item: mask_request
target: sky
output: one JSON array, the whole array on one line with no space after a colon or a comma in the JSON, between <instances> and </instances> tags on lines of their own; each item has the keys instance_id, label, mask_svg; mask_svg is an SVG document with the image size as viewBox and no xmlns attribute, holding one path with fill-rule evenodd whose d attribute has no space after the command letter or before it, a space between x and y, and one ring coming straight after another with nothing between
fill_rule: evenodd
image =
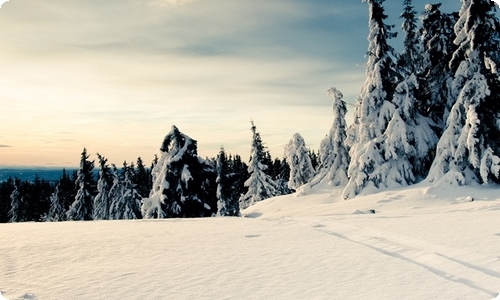
<instances>
[{"instance_id":1,"label":"sky","mask_svg":"<svg viewBox=\"0 0 500 300\"><path fill-rule=\"evenodd\" d=\"M120 165L125 161L134 162L139 156L148 164L159 151L162 140L173 125L198 142L198 153L203 157L215 157L222 146L228 153L239 154L246 161L249 156L251 138L250 121L253 120L272 156L281 158L286 144L296 132L301 133L310 149L317 149L332 123L331 101L325 92L332 86L343 92L345 102L353 104L364 82L368 27L368 5L360 0L263 0L245 1L223 0L12 0L0 1L0 49L0 166L78 166L82 149L86 148L93 160L97 151L111 162ZM400 28L402 1L389 0L384 3L389 18L388 23ZM459 11L460 1L447 1L442 7L444 12ZM413 1L415 9L420 12L428 1ZM390 43L398 50L402 43L400 37ZM353 110L351 106L346 121L351 124Z\"/></svg>"}]
</instances>

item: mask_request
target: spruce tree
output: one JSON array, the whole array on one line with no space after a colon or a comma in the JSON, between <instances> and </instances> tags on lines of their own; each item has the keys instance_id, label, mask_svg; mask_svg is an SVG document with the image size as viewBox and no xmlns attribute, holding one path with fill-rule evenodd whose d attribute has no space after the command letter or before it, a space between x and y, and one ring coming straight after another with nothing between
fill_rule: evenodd
<instances>
[{"instance_id":1,"label":"spruce tree","mask_svg":"<svg viewBox=\"0 0 500 300\"><path fill-rule=\"evenodd\" d=\"M84 147L82 154L81 153L80 167L77 174L77 178L75 183L78 188L75 199L70 208L67 212L67 220L92 220L93 215L92 212L94 194L95 190L95 186L92 172L94 168L94 161L89 161L86 149Z\"/></svg>"},{"instance_id":2,"label":"spruce tree","mask_svg":"<svg viewBox=\"0 0 500 300\"><path fill-rule=\"evenodd\" d=\"M327 91L328 95L332 101L333 117L333 122L328 134L321 142L319 150L319 164L313 178L302 188L300 189L299 194L308 194L311 188L320 184L324 184L330 186L338 186L347 184L348 180L347 175L347 170L349 163L349 158L348 149L346 145L347 134L346 133L347 127L345 118L347 111L346 103L343 99L343 94L337 89L332 87Z\"/></svg>"},{"instance_id":3,"label":"spruce tree","mask_svg":"<svg viewBox=\"0 0 500 300\"><path fill-rule=\"evenodd\" d=\"M286 195L290 194L294 192L294 190L290 189L288 185L291 169L290 171L290 167L285 158L281 159L275 157L273 164L273 173L271 178L275 182L276 186L276 196Z\"/></svg>"},{"instance_id":4,"label":"spruce tree","mask_svg":"<svg viewBox=\"0 0 500 300\"><path fill-rule=\"evenodd\" d=\"M0 223L5 223L9 221L9 213L11 206L11 199L10 197L14 189L14 181L11 176L7 180L0 183Z\"/></svg>"},{"instance_id":5,"label":"spruce tree","mask_svg":"<svg viewBox=\"0 0 500 300\"><path fill-rule=\"evenodd\" d=\"M124 219L137 219L141 218L141 214L140 209L142 196L139 193L133 180L135 176L134 167L132 166L128 166L126 162L124 162L123 169L123 173L122 192L121 199L122 205L119 205L122 207L121 218Z\"/></svg>"},{"instance_id":6,"label":"spruce tree","mask_svg":"<svg viewBox=\"0 0 500 300\"><path fill-rule=\"evenodd\" d=\"M312 165L315 172L316 172L319 164L319 155L313 150L309 149L309 155L311 162Z\"/></svg>"},{"instance_id":7,"label":"spruce tree","mask_svg":"<svg viewBox=\"0 0 500 300\"><path fill-rule=\"evenodd\" d=\"M21 222L26 221L26 217L22 207L23 207L23 198L21 194L20 187L20 180L16 179L14 182L14 189L11 194L10 197L11 203L11 207L8 213L9 221L10 222L12 223L17 222Z\"/></svg>"},{"instance_id":8,"label":"spruce tree","mask_svg":"<svg viewBox=\"0 0 500 300\"><path fill-rule=\"evenodd\" d=\"M66 219L66 211L61 200L60 195L60 183L59 183L50 197L50 202L51 200L49 212L46 218L46 221L52 222L65 221Z\"/></svg>"},{"instance_id":9,"label":"spruce tree","mask_svg":"<svg viewBox=\"0 0 500 300\"><path fill-rule=\"evenodd\" d=\"M109 197L111 187L113 178L109 167L106 158L97 153L97 155L99 162L99 176L97 184L97 194L94 199L93 204L93 220L107 220L109 217L109 209L111 201Z\"/></svg>"},{"instance_id":10,"label":"spruce tree","mask_svg":"<svg viewBox=\"0 0 500 300\"><path fill-rule=\"evenodd\" d=\"M314 174L314 170L309 156L309 152L306 146L305 140L303 138L299 133L295 133L285 147L285 151L284 156L286 161L290 167L288 186L290 189L295 190L299 187L307 183Z\"/></svg>"},{"instance_id":11,"label":"spruce tree","mask_svg":"<svg viewBox=\"0 0 500 300\"><path fill-rule=\"evenodd\" d=\"M404 8L400 18L404 20L401 28L404 35L403 43L404 47L402 52L399 56L397 63L398 70L404 75L417 74L421 70L422 52L421 45L417 33L417 23L416 12L412 4L412 0L404 0L403 2Z\"/></svg>"},{"instance_id":12,"label":"spruce tree","mask_svg":"<svg viewBox=\"0 0 500 300\"><path fill-rule=\"evenodd\" d=\"M136 186L137 191L138 191L142 198L143 197L148 197L151 189L150 187L151 183L151 178L149 170L147 170L140 156L139 158L138 156L134 179L133 181Z\"/></svg>"},{"instance_id":13,"label":"spruce tree","mask_svg":"<svg viewBox=\"0 0 500 300\"><path fill-rule=\"evenodd\" d=\"M42 179L36 174L35 178L31 181L25 181L21 183L21 187L20 192L23 200L22 203L22 210L25 221L42 221L45 219L50 207L50 196L52 192L53 188L48 181Z\"/></svg>"},{"instance_id":14,"label":"spruce tree","mask_svg":"<svg viewBox=\"0 0 500 300\"><path fill-rule=\"evenodd\" d=\"M235 156L229 155L228 162L228 168L230 171L232 184L231 185L232 195L231 197L235 199L239 199L247 192L248 188L244 184L248 177L248 173L247 171L248 167L242 160L241 156L236 154Z\"/></svg>"},{"instance_id":15,"label":"spruce tree","mask_svg":"<svg viewBox=\"0 0 500 300\"><path fill-rule=\"evenodd\" d=\"M72 180L70 176L67 173L65 169L63 169L62 172L62 176L61 176L58 184L59 188L59 198L64 209L66 211L68 210L76 195L76 191L75 186L76 177L75 175L75 180Z\"/></svg>"},{"instance_id":16,"label":"spruce tree","mask_svg":"<svg viewBox=\"0 0 500 300\"><path fill-rule=\"evenodd\" d=\"M452 85L452 94L457 96L446 123L446 128L439 141L436 152L436 157L432 165L428 178L430 182L465 185L474 182L487 183L491 181L500 182L500 84L498 74L500 66L500 24L495 15L496 7L491 0L463 0L459 15L459 19L454 28L456 36L454 42L457 46L457 50L453 54L450 65L458 65Z\"/></svg>"},{"instance_id":17,"label":"spruce tree","mask_svg":"<svg viewBox=\"0 0 500 300\"><path fill-rule=\"evenodd\" d=\"M112 164L110 170L110 174L112 181L111 187L109 191L108 197L110 202L108 218L113 220L117 220L122 218L123 212L122 200L123 190L122 179L120 178L118 170L115 164Z\"/></svg>"},{"instance_id":18,"label":"spruce tree","mask_svg":"<svg viewBox=\"0 0 500 300\"><path fill-rule=\"evenodd\" d=\"M371 174L383 164L383 157L380 140L378 141L386 129L395 107L390 101L393 97L396 82L398 78L394 61L395 53L393 48L388 44L388 40L396 36L391 30L394 26L386 25L384 21L387 17L384 13L383 0L365 0L369 6L368 62L366 68L366 80L357 101L354 118L354 124L349 128L346 143L350 148L350 163L348 171L349 181L343 193L344 200L358 195L364 188L379 188L381 179Z\"/></svg>"},{"instance_id":19,"label":"spruce tree","mask_svg":"<svg viewBox=\"0 0 500 300\"><path fill-rule=\"evenodd\" d=\"M366 93L366 84L362 91L360 104L362 117L364 112L363 107L371 107L372 103L378 103L373 100L382 99L379 110L369 110L369 119L376 124L374 134L370 134L370 124L364 124L360 117L360 124L356 129L356 122L353 128L357 130L357 135L351 135L348 140L351 147L351 161L348 172L349 181L343 193L344 199L352 198L364 190L371 192L380 189L412 184L426 176L431 156L437 142L437 136L433 129L434 123L428 118L422 115L419 110L420 106L419 83L417 77L421 69L419 62L420 49L414 44L418 44L416 38L415 13L410 1L404 1L405 7L402 15L405 47L399 61L398 76L399 82L395 82L383 84L384 79L391 78L390 73L382 73L382 68L378 64L382 61L388 72L392 70L390 66L390 51L383 53L377 46L384 40L379 37L387 34L380 31L381 25L371 27L370 38L376 38L370 43L369 50L374 45L385 60L381 60L376 54L368 61L367 72L368 93ZM372 8L371 19L377 19L374 12L380 9L381 1L370 1ZM379 14L379 20L383 20L383 14ZM372 21L372 25L381 23ZM390 49L383 45L382 49Z\"/></svg>"},{"instance_id":20,"label":"spruce tree","mask_svg":"<svg viewBox=\"0 0 500 300\"><path fill-rule=\"evenodd\" d=\"M240 209L245 209L259 201L261 201L276 195L276 184L266 172L269 167L266 163L270 156L263 143L259 133L256 128L253 121L251 121L251 130L253 135L252 140L249 165L248 168L249 177L244 183L248 190L239 200L240 204Z\"/></svg>"},{"instance_id":21,"label":"spruce tree","mask_svg":"<svg viewBox=\"0 0 500 300\"><path fill-rule=\"evenodd\" d=\"M419 110L421 114L430 118L436 125L438 129L438 134L440 137L444 128L447 117L456 97L451 94L451 84L456 66L450 66L449 63L456 46L453 42L455 35L453 28L458 18L458 13L453 13L447 14L440 11L441 3L437 4L427 4L423 13L420 17L421 24L420 35L422 46L422 68L419 74L419 88L421 97L419 105Z\"/></svg>"},{"instance_id":22,"label":"spruce tree","mask_svg":"<svg viewBox=\"0 0 500 300\"><path fill-rule=\"evenodd\" d=\"M213 173L211 166L197 154L197 141L180 132L176 126L172 126L171 131L166 135L160 148L161 154L157 164L152 172L154 182L150 197L142 199L142 214L144 218L187 217L200 217L212 215L212 207L216 202L215 193L211 194L208 190L210 188L206 181Z\"/></svg>"},{"instance_id":23,"label":"spruce tree","mask_svg":"<svg viewBox=\"0 0 500 300\"><path fill-rule=\"evenodd\" d=\"M240 214L239 205L238 201L239 197L235 197L233 191L234 177L229 169L228 160L224 149L222 147L216 159L216 169L217 179L216 177L217 188L216 195L218 200L217 205L218 210L217 213L218 216L239 216Z\"/></svg>"}]
</instances>

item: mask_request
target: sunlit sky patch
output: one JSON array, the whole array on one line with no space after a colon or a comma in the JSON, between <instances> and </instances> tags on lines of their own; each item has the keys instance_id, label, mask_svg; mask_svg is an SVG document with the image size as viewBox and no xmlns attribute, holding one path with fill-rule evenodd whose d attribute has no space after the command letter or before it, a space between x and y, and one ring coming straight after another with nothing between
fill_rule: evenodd
<instances>
[{"instance_id":1,"label":"sunlit sky patch","mask_svg":"<svg viewBox=\"0 0 500 300\"><path fill-rule=\"evenodd\" d=\"M76 166L83 146L91 153L99 152L118 165L125 160L134 162L139 155L148 163L157 152L163 137L173 124L197 141L200 156L214 157L222 145L228 152L248 158L251 138L250 119L254 121L273 157L281 157L285 145L295 132L301 133L310 148L316 149L331 125L331 101L325 93L332 85L343 91L346 102L353 103L364 81L368 8L362 1L328 0L304 1L300 0L246 1L222 0L43 0L12 0L3 4L0 10L0 83L0 144L8 147L0 147L0 165ZM401 1L385 1L387 12L391 17L390 22L400 28ZM444 11L458 10L461 2L457 0L443 6ZM413 1L418 11L423 9L425 1ZM401 39L392 44L400 49ZM353 118L349 112L348 123Z\"/></svg>"}]
</instances>

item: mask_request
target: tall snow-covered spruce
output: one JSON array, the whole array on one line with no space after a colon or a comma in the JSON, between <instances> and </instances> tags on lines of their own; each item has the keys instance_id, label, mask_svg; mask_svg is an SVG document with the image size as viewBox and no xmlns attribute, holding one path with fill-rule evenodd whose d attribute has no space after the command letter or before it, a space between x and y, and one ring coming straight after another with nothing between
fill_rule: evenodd
<instances>
[{"instance_id":1,"label":"tall snow-covered spruce","mask_svg":"<svg viewBox=\"0 0 500 300\"><path fill-rule=\"evenodd\" d=\"M397 61L397 68L404 74L410 74L418 72L421 68L421 57L422 53L421 44L419 41L417 33L417 23L416 12L412 4L412 0L404 0L403 3L404 7L403 12L399 17L404 20L401 28L404 34L404 41L403 39L404 48Z\"/></svg>"},{"instance_id":2,"label":"tall snow-covered spruce","mask_svg":"<svg viewBox=\"0 0 500 300\"><path fill-rule=\"evenodd\" d=\"M84 149L81 155L80 166L78 172L76 181L77 193L74 201L67 212L67 220L92 220L93 215L92 211L95 186L92 172L94 168L94 161L89 161L86 149Z\"/></svg>"},{"instance_id":3,"label":"tall snow-covered spruce","mask_svg":"<svg viewBox=\"0 0 500 300\"><path fill-rule=\"evenodd\" d=\"M474 182L487 183L491 181L500 182L500 84L498 73L500 66L500 27L499 22L495 15L496 7L492 0L462 0L462 6L459 13L459 18L454 28L456 36L454 42L457 46L457 50L453 54L450 65L458 65L452 85L452 94L457 96L446 123L446 128L439 141L436 152L436 156L429 173L428 180L435 183L455 184L462 185Z\"/></svg>"},{"instance_id":4,"label":"tall snow-covered spruce","mask_svg":"<svg viewBox=\"0 0 500 300\"><path fill-rule=\"evenodd\" d=\"M313 176L314 172L309 154L309 150L307 149L305 141L299 133L295 133L285 147L284 156L286 161L290 167L290 174L288 182L288 187L293 190L295 190L309 181L309 179Z\"/></svg>"},{"instance_id":5,"label":"tall snow-covered spruce","mask_svg":"<svg viewBox=\"0 0 500 300\"><path fill-rule=\"evenodd\" d=\"M449 63L456 46L453 42L455 35L453 28L458 17L458 13L453 13L447 14L440 11L441 4L427 4L424 11L420 17L421 24L420 35L420 40L422 44L422 61L419 76L422 80L419 81L419 88L421 97L420 106L420 111L425 115L432 119L436 124L440 135L444 129L445 123L455 97L451 95L451 84L455 67L450 65Z\"/></svg>"},{"instance_id":6,"label":"tall snow-covered spruce","mask_svg":"<svg viewBox=\"0 0 500 300\"><path fill-rule=\"evenodd\" d=\"M66 219L66 212L63 206L60 196L60 182L55 188L53 193L51 194L50 199L50 207L48 215L47 213L46 221L52 222L65 221Z\"/></svg>"},{"instance_id":7,"label":"tall snow-covered spruce","mask_svg":"<svg viewBox=\"0 0 500 300\"><path fill-rule=\"evenodd\" d=\"M185 134L181 133L176 126L172 126L171 131L166 135L160 148L161 154L157 164L152 171L153 183L152 190L149 198L143 198L141 210L144 218L152 218L197 217L210 216L215 213L216 202L215 193L210 193L210 184L208 178L213 175L213 170L211 166L197 154L197 142Z\"/></svg>"},{"instance_id":8,"label":"tall snow-covered spruce","mask_svg":"<svg viewBox=\"0 0 500 300\"><path fill-rule=\"evenodd\" d=\"M17 222L21 222L26 221L26 219L22 211L22 207L23 201L22 196L20 190L20 182L17 178L14 182L14 189L11 193L10 195L11 207L8 213L9 221L10 222L12 223Z\"/></svg>"},{"instance_id":9,"label":"tall snow-covered spruce","mask_svg":"<svg viewBox=\"0 0 500 300\"><path fill-rule=\"evenodd\" d=\"M352 198L362 192L370 193L376 190L412 184L426 177L427 173L438 138L435 131L436 125L426 114L420 100L418 77L422 69L419 58L421 53L416 36L415 13L410 0L404 2L404 11L401 16L404 20L402 28L405 35L403 52L395 69L391 57L393 50L387 44L387 39L392 36L387 31L387 26L382 23L385 18L381 5L382 1L367 1L370 6L370 32L366 83L362 90L355 113L355 124L350 128L348 142L351 147L351 161L348 173L349 181L343 193L344 199Z\"/></svg>"},{"instance_id":10,"label":"tall snow-covered spruce","mask_svg":"<svg viewBox=\"0 0 500 300\"><path fill-rule=\"evenodd\" d=\"M274 196L276 195L276 184L269 175L264 172L268 167L264 162L269 155L268 151L266 151L265 147L253 121L252 122L251 130L253 135L252 140L249 165L248 170L250 177L245 181L245 185L248 189L247 193L242 196L239 201L240 203L240 209L244 209L258 202Z\"/></svg>"},{"instance_id":11,"label":"tall snow-covered spruce","mask_svg":"<svg viewBox=\"0 0 500 300\"><path fill-rule=\"evenodd\" d=\"M368 59L366 67L366 78L365 83L357 100L354 118L354 124L348 129L346 142L350 149L350 155L351 159L348 171L349 181L343 193L343 199L353 198L367 188L371 189L378 188L382 183L379 172L384 171L380 169L384 161L380 140L390 120L395 107L390 101L393 96L398 75L394 61L395 55L394 49L388 44L388 40L396 36L391 30L394 26L386 25L384 21L387 17L384 13L383 0L365 0L369 7L369 34L367 39L369 43L367 55Z\"/></svg>"},{"instance_id":12,"label":"tall snow-covered spruce","mask_svg":"<svg viewBox=\"0 0 500 300\"><path fill-rule=\"evenodd\" d=\"M109 192L111 188L113 178L109 167L106 158L97 153L97 155L99 162L99 178L97 184L97 194L94 199L93 206L93 220L104 220L108 219L109 215L109 208L111 200L109 196Z\"/></svg>"},{"instance_id":13,"label":"tall snow-covered spruce","mask_svg":"<svg viewBox=\"0 0 500 300\"><path fill-rule=\"evenodd\" d=\"M235 197L234 191L236 182L235 181L234 174L231 174L229 168L228 161L225 150L222 147L216 159L216 169L217 179L216 177L217 189L216 194L218 202L217 203L217 216L240 216L240 211L239 206L238 197Z\"/></svg>"},{"instance_id":14,"label":"tall snow-covered spruce","mask_svg":"<svg viewBox=\"0 0 500 300\"><path fill-rule=\"evenodd\" d=\"M140 210L142 196L139 193L132 179L135 177L134 167L128 165L124 161L123 168L123 178L121 191L120 212L119 218L124 219L137 219L141 218L141 208Z\"/></svg>"},{"instance_id":15,"label":"tall snow-covered spruce","mask_svg":"<svg viewBox=\"0 0 500 300\"><path fill-rule=\"evenodd\" d=\"M321 142L319 150L319 165L314 176L309 181L309 182L298 190L299 195L308 194L313 187L318 185L339 186L347 184L348 180L347 173L347 169L349 165L349 154L346 145L346 135L347 126L345 118L347 111L346 104L343 98L343 94L333 86L327 91L328 95L332 100L333 116L333 122L328 134Z\"/></svg>"}]
</instances>

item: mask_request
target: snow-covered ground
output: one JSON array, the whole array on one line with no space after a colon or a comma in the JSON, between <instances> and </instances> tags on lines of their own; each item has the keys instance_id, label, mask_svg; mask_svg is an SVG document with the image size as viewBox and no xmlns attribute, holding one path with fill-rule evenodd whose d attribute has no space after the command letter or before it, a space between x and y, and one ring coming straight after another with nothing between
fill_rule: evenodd
<instances>
[{"instance_id":1,"label":"snow-covered ground","mask_svg":"<svg viewBox=\"0 0 500 300\"><path fill-rule=\"evenodd\" d=\"M311 195L299 197L292 195L270 199L259 203L244 211L246 218L224 218L38 223L0 224L0 293L7 299L278 299L450 299L492 300L500 293L500 188L434 188L418 185L409 188L384 192L345 201L339 200L340 190L317 191Z\"/></svg>"}]
</instances>

